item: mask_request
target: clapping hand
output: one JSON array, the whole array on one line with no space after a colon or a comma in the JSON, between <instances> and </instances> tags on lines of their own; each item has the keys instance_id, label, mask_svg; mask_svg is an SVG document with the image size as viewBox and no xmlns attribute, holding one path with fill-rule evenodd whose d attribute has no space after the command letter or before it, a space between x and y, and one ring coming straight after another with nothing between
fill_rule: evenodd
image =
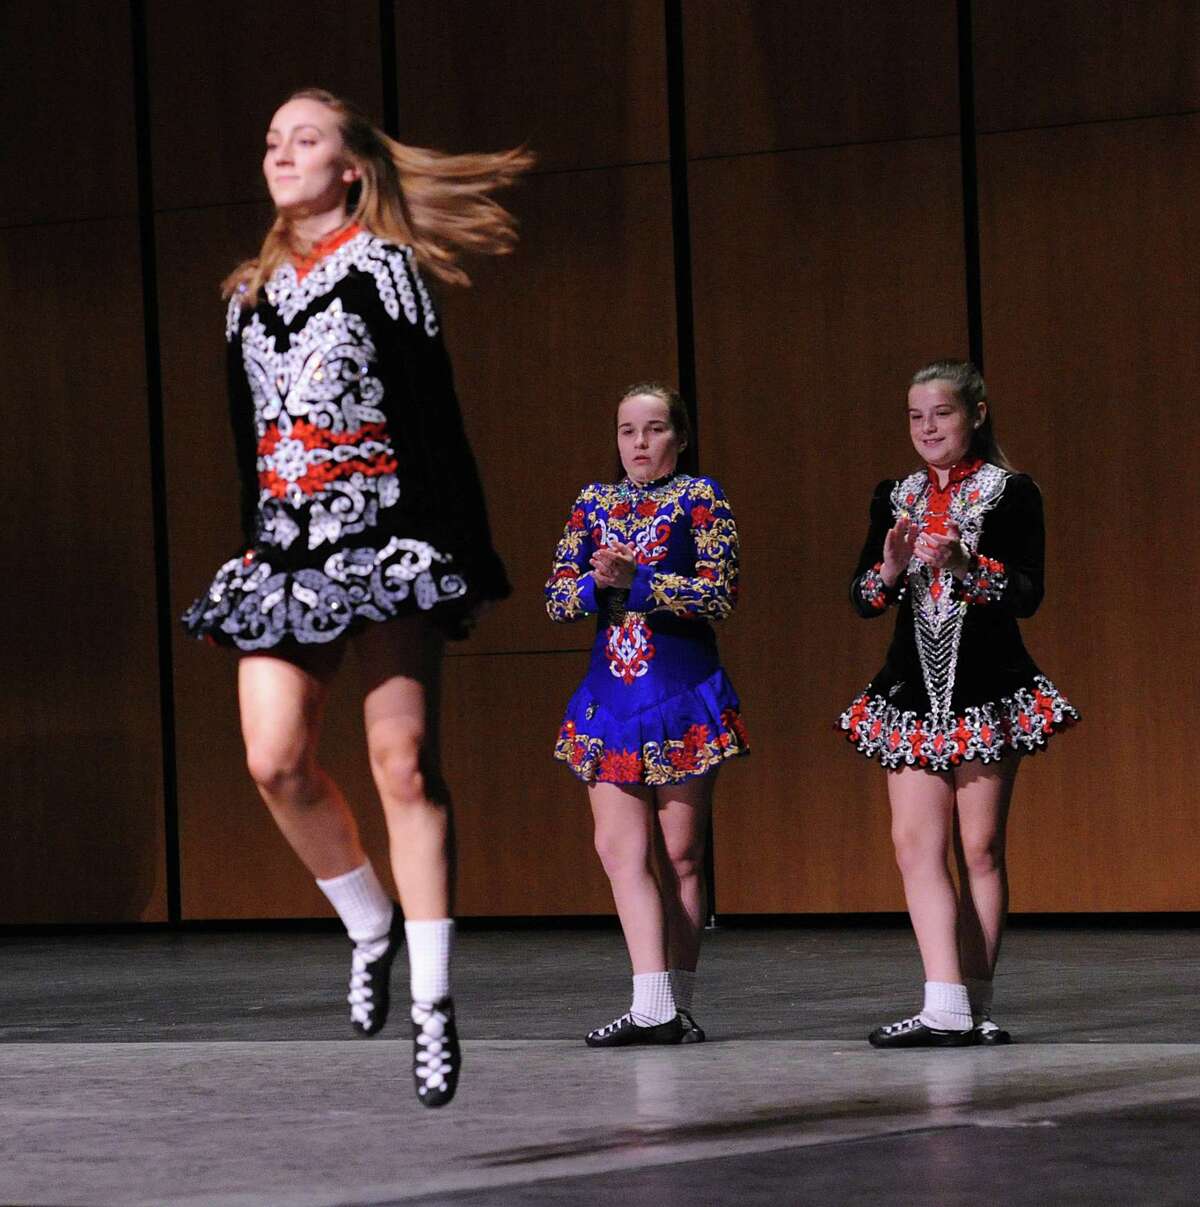
<instances>
[{"instance_id":1,"label":"clapping hand","mask_svg":"<svg viewBox=\"0 0 1200 1207\"><path fill-rule=\"evenodd\" d=\"M894 526L885 535L881 574L888 587L893 587L903 576L917 546L919 530L909 517L902 515Z\"/></svg>"},{"instance_id":2,"label":"clapping hand","mask_svg":"<svg viewBox=\"0 0 1200 1207\"><path fill-rule=\"evenodd\" d=\"M630 544L613 540L607 545L597 549L591 559L595 583L602 588L630 589L637 563L635 548Z\"/></svg>"},{"instance_id":3,"label":"clapping hand","mask_svg":"<svg viewBox=\"0 0 1200 1207\"><path fill-rule=\"evenodd\" d=\"M949 569L954 576L961 579L968 571L970 564L970 557L961 542L959 529L953 524L948 524L946 534L940 534L928 531L922 533L916 541L914 549L915 556L925 564L935 569Z\"/></svg>"}]
</instances>

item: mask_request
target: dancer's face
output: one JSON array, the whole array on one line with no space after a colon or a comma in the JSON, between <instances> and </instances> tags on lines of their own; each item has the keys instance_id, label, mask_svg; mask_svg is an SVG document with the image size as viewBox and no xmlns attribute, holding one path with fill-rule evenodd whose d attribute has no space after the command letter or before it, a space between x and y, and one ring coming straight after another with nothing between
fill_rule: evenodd
<instances>
[{"instance_id":1,"label":"dancer's face","mask_svg":"<svg viewBox=\"0 0 1200 1207\"><path fill-rule=\"evenodd\" d=\"M347 158L335 111L309 97L287 101L274 115L267 133L263 169L271 196L279 212L293 218L325 213L345 203L346 193L359 174Z\"/></svg>"},{"instance_id":2,"label":"dancer's face","mask_svg":"<svg viewBox=\"0 0 1200 1207\"><path fill-rule=\"evenodd\" d=\"M632 481L641 483L653 481L674 471L681 449L680 440L672 425L667 403L655 395L637 394L625 399L620 405L617 414L617 443L622 466Z\"/></svg>"},{"instance_id":3,"label":"dancer's face","mask_svg":"<svg viewBox=\"0 0 1200 1207\"><path fill-rule=\"evenodd\" d=\"M971 415L952 385L945 381L935 380L912 386L908 393L908 413L911 439L918 453L927 464L935 468L948 469L966 457L974 430L983 420L986 404L981 402Z\"/></svg>"}]
</instances>

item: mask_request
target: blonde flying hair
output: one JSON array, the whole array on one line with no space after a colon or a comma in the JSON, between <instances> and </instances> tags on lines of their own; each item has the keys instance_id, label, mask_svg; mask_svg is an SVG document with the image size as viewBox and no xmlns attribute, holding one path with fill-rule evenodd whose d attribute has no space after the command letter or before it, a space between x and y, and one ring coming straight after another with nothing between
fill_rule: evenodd
<instances>
[{"instance_id":1,"label":"blonde flying hair","mask_svg":"<svg viewBox=\"0 0 1200 1207\"><path fill-rule=\"evenodd\" d=\"M347 218L383 239L411 246L421 267L444 282L467 286L471 280L459 261L465 252L496 256L512 252L517 240L516 219L490 195L514 183L535 163L535 155L523 146L496 153L450 154L403 144L389 137L351 103L320 88L304 88L292 93L288 100L311 99L334 111L349 160L361 175L348 194ZM278 213L257 256L240 264L221 285L227 298L244 285L243 305L255 305L261 287L282 264L311 250Z\"/></svg>"}]
</instances>

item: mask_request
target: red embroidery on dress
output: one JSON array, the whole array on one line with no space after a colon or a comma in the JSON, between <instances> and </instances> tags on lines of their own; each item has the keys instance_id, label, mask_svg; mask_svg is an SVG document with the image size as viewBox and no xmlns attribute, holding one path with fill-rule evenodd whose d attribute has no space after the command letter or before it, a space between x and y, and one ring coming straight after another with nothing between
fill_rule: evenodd
<instances>
[{"instance_id":1,"label":"red embroidery on dress","mask_svg":"<svg viewBox=\"0 0 1200 1207\"><path fill-rule=\"evenodd\" d=\"M628 614L620 626L609 626L606 651L611 673L628 686L648 672L655 652L650 640L652 632L639 614Z\"/></svg>"}]
</instances>

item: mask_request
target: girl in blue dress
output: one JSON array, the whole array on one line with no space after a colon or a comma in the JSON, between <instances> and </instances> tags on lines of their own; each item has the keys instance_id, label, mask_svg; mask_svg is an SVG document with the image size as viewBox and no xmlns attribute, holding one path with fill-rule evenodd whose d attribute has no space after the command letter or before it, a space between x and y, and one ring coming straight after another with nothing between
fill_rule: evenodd
<instances>
[{"instance_id":1,"label":"girl in blue dress","mask_svg":"<svg viewBox=\"0 0 1200 1207\"><path fill-rule=\"evenodd\" d=\"M568 705L554 754L588 787L595 828L595 845L609 879L633 968L633 999L629 1011L585 1037L592 1048L642 1043L700 1042L705 1038L690 1012L705 906L704 856L716 770L726 759L749 752L737 695L720 664L711 623L730 615L737 598L738 540L732 512L716 481L678 472L677 463L691 436L687 411L677 392L648 383L628 390L617 407L617 446L626 477L614 485L593 482L580 493L572 507L546 588L548 613L557 623L595 617L597 632L588 672Z\"/></svg>"}]
</instances>

